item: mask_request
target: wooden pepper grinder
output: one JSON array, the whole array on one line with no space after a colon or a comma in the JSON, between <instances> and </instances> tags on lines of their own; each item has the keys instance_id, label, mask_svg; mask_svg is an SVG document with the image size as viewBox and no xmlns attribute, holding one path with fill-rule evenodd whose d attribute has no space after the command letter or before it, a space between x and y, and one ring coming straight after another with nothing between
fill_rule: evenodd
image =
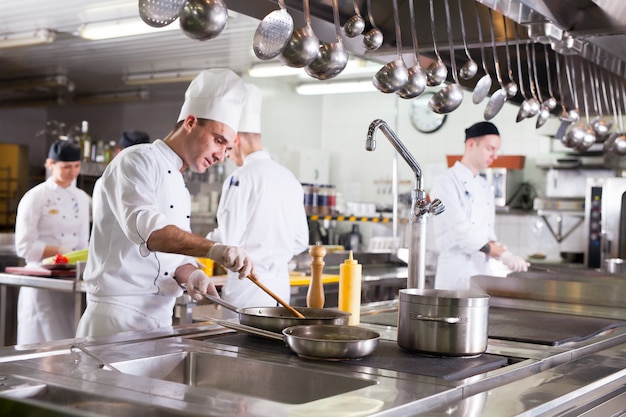
<instances>
[{"instance_id":1,"label":"wooden pepper grinder","mask_svg":"<svg viewBox=\"0 0 626 417\"><path fill-rule=\"evenodd\" d=\"M325 263L323 259L327 252L325 248L319 244L318 244L310 248L309 253L312 258L311 267L311 277L306 299L307 307L312 308L323 308L325 300L322 277L323 269Z\"/></svg>"}]
</instances>

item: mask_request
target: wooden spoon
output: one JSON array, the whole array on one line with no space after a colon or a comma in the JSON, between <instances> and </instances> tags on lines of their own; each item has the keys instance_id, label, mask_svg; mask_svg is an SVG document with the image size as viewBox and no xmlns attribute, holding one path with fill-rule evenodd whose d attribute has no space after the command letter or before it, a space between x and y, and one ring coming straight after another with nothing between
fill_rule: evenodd
<instances>
[{"instance_id":1,"label":"wooden spoon","mask_svg":"<svg viewBox=\"0 0 626 417\"><path fill-rule=\"evenodd\" d=\"M306 318L301 313L291 306L263 284L255 277L251 275L248 275L247 278L251 280L255 284L269 295L298 318Z\"/></svg>"}]
</instances>

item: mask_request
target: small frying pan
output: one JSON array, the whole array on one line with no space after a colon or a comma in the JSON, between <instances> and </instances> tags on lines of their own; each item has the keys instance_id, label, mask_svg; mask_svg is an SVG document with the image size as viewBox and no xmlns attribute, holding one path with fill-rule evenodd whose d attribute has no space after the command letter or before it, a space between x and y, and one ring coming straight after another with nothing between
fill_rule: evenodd
<instances>
[{"instance_id":1,"label":"small frying pan","mask_svg":"<svg viewBox=\"0 0 626 417\"><path fill-rule=\"evenodd\" d=\"M276 333L280 333L284 329L291 326L320 324L335 325L347 325L349 321L350 313L327 309L298 307L297 310L303 314L305 318L300 318L296 317L284 307L252 307L238 308L232 304L220 298L206 294L206 298L238 314L240 324L246 325Z\"/></svg>"},{"instance_id":2,"label":"small frying pan","mask_svg":"<svg viewBox=\"0 0 626 417\"><path fill-rule=\"evenodd\" d=\"M282 335L253 327L220 320L211 320L216 323L227 328L271 339L283 341L298 356L309 359L336 361L358 359L369 355L377 348L380 337L379 333L358 326L340 325L304 325L294 326L283 329Z\"/></svg>"}]
</instances>

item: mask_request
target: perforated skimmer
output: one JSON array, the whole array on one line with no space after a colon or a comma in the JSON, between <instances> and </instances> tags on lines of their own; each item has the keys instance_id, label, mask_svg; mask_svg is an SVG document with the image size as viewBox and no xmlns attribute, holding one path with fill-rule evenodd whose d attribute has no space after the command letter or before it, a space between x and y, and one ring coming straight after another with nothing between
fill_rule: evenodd
<instances>
[{"instance_id":1,"label":"perforated skimmer","mask_svg":"<svg viewBox=\"0 0 626 417\"><path fill-rule=\"evenodd\" d=\"M138 0L139 15L145 23L153 27L163 27L168 25L175 21L179 17L180 11L186 0Z\"/></svg>"}]
</instances>

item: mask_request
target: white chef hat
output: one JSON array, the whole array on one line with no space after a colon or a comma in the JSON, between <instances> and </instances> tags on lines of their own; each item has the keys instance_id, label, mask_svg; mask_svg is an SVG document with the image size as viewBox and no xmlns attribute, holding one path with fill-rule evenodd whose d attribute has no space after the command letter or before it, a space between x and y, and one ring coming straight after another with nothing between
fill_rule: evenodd
<instances>
[{"instance_id":1,"label":"white chef hat","mask_svg":"<svg viewBox=\"0 0 626 417\"><path fill-rule=\"evenodd\" d=\"M223 123L237 131L247 92L246 86L239 76L229 69L216 68L202 71L190 84L185 93L185 99L177 121L184 120L188 115L193 115L199 118L212 120Z\"/></svg>"},{"instance_id":2,"label":"white chef hat","mask_svg":"<svg viewBox=\"0 0 626 417\"><path fill-rule=\"evenodd\" d=\"M239 124L238 131L246 133L261 133L261 119L262 97L261 90L256 85L250 84L246 84L248 92L247 98L244 107Z\"/></svg>"}]
</instances>

